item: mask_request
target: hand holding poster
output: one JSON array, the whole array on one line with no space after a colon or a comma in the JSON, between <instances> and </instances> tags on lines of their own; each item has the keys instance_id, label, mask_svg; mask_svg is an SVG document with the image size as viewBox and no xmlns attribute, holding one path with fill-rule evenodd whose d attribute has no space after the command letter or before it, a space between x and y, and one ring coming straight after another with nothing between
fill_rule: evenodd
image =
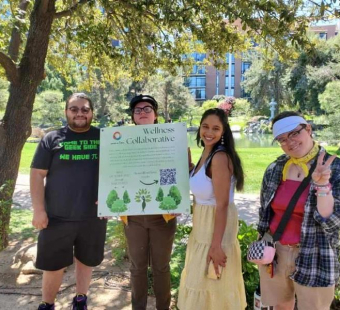
<instances>
[{"instance_id":1,"label":"hand holding poster","mask_svg":"<svg viewBox=\"0 0 340 310\"><path fill-rule=\"evenodd\" d=\"M173 213L190 213L189 183L186 124L182 123L161 124L117 127L101 129L100 144L99 195L98 210L98 216L110 216L160 214Z\"/></svg>"}]
</instances>

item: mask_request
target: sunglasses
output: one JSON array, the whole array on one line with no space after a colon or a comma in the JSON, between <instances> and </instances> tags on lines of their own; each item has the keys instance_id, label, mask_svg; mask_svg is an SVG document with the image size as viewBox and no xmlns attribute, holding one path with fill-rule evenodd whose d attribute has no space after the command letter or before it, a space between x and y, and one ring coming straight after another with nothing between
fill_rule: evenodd
<instances>
[{"instance_id":1,"label":"sunglasses","mask_svg":"<svg viewBox=\"0 0 340 310\"><path fill-rule=\"evenodd\" d=\"M88 114L91 110L91 108L87 107L83 107L79 108L74 106L70 107L67 109L69 110L73 113L75 114L79 113L80 110L83 114Z\"/></svg>"}]
</instances>

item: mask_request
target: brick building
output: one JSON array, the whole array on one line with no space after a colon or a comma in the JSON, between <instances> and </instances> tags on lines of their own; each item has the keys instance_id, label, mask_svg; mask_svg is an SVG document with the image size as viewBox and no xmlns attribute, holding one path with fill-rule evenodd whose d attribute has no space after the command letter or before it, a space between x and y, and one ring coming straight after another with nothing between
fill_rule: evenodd
<instances>
[{"instance_id":1,"label":"brick building","mask_svg":"<svg viewBox=\"0 0 340 310\"><path fill-rule=\"evenodd\" d=\"M189 77L184 77L184 85L189 88L196 101L201 102L205 100L211 99L216 95L221 95L234 96L238 98L245 97L245 94L241 87L241 82L246 71L250 67L251 63L245 59L237 57L233 54L227 54L225 60L228 65L228 70L218 70L213 66L198 67L197 65L194 66L192 72ZM312 26L310 30L318 34L321 39L328 39L338 34L339 24L334 25L326 25ZM196 53L191 56L197 61L203 61L208 55Z\"/></svg>"}]
</instances>

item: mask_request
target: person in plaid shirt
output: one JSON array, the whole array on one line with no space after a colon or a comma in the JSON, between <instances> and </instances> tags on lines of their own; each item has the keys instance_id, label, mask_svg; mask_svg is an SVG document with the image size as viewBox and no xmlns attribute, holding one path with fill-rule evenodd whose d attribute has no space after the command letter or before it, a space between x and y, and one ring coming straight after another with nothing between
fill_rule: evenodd
<instances>
[{"instance_id":1,"label":"person in plaid shirt","mask_svg":"<svg viewBox=\"0 0 340 310\"><path fill-rule=\"evenodd\" d=\"M300 197L279 242L276 243L277 260L274 264L274 268L269 273L266 265L259 266L262 303L280 310L290 310L294 309L296 295L299 310L318 310L329 309L334 297L334 289L339 277L339 259L340 197L340 159L335 156L331 156L313 140L311 125L296 112L287 111L279 114L273 120L273 131L274 139L281 147L284 153L268 166L264 174L261 191L261 206L259 212L258 232L262 237L267 231L272 235L275 231L291 198L303 179L307 176L310 168L316 159L317 164L312 176L312 180Z\"/></svg>"}]
</instances>

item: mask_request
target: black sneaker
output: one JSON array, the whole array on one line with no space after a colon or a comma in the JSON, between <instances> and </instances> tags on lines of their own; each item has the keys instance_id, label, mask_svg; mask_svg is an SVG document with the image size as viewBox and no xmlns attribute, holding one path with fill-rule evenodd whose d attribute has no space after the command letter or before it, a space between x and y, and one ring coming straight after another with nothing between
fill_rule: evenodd
<instances>
[{"instance_id":1,"label":"black sneaker","mask_svg":"<svg viewBox=\"0 0 340 310\"><path fill-rule=\"evenodd\" d=\"M54 304L50 304L45 302L41 302L39 305L38 310L55 310L55 306Z\"/></svg>"},{"instance_id":2,"label":"black sneaker","mask_svg":"<svg viewBox=\"0 0 340 310\"><path fill-rule=\"evenodd\" d=\"M87 310L87 296L84 294L77 294L73 299L72 306L72 310Z\"/></svg>"}]
</instances>

